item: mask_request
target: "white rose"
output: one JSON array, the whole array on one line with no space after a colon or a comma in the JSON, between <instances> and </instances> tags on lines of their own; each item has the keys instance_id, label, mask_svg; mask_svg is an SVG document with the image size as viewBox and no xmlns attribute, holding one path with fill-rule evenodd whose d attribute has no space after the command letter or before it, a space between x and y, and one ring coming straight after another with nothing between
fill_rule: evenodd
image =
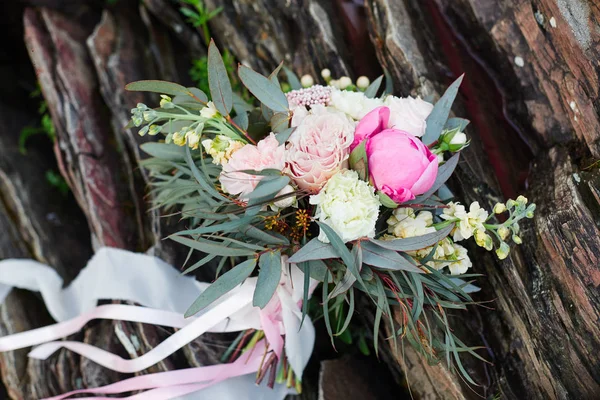
<instances>
[{"instance_id":1,"label":"white rose","mask_svg":"<svg viewBox=\"0 0 600 400\"><path fill-rule=\"evenodd\" d=\"M329 106L336 108L336 109L345 113L355 120L360 120L369 112L378 107L384 105L381 99L365 97L364 93L333 89L331 95L331 99Z\"/></svg>"},{"instance_id":2,"label":"white rose","mask_svg":"<svg viewBox=\"0 0 600 400\"><path fill-rule=\"evenodd\" d=\"M461 132L457 132L453 137L450 142L449 144L452 145L464 145L467 141L467 137L465 133Z\"/></svg>"},{"instance_id":3,"label":"white rose","mask_svg":"<svg viewBox=\"0 0 600 400\"><path fill-rule=\"evenodd\" d=\"M390 115L388 128L392 128L405 131L415 136L420 137L425 134L426 126L426 119L433 109L433 105L419 98L414 98L410 97L404 98L400 98L390 95L385 99L384 103L390 110Z\"/></svg>"},{"instance_id":4,"label":"white rose","mask_svg":"<svg viewBox=\"0 0 600 400\"><path fill-rule=\"evenodd\" d=\"M359 180L357 172L350 170L345 170L334 175L323 188L319 194L310 197L310 204L318 206L315 215L322 222L330 226L340 237L345 243L363 237L375 237L375 226L379 213L380 202L372 187L366 182ZM322 229L318 238L321 242L330 243Z\"/></svg>"}]
</instances>

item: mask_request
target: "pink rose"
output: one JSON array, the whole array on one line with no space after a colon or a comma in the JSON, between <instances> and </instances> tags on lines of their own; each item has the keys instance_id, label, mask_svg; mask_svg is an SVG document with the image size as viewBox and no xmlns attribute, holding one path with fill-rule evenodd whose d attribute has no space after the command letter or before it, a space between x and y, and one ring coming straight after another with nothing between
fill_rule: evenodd
<instances>
[{"instance_id":1,"label":"pink rose","mask_svg":"<svg viewBox=\"0 0 600 400\"><path fill-rule=\"evenodd\" d=\"M368 166L371 182L379 190L384 193L397 203L401 203L414 199L417 195L422 194L431 188L437 176L438 166L437 156L430 151L419 139L407 132L395 129L387 129L391 111L386 107L379 107L368 114L360 121L356 129L352 149L366 139L365 148L368 160Z\"/></svg>"},{"instance_id":2,"label":"pink rose","mask_svg":"<svg viewBox=\"0 0 600 400\"><path fill-rule=\"evenodd\" d=\"M289 140L289 144L287 149L286 162L287 171L299 188L315 193L319 191L328 179L343 168L347 167L347 159L349 155L349 148L353 140L354 124L344 113L327 109L321 105L314 105L309 114L304 115Z\"/></svg>"},{"instance_id":3,"label":"pink rose","mask_svg":"<svg viewBox=\"0 0 600 400\"><path fill-rule=\"evenodd\" d=\"M260 141L255 145L247 144L232 155L229 161L225 164L219 177L223 190L228 193L238 195L243 201L252 192L263 177L249 174L239 171L248 170L260 171L264 169L274 169L283 170L285 163L284 156L285 150L284 146L279 144L274 134L272 132L269 136Z\"/></svg>"}]
</instances>

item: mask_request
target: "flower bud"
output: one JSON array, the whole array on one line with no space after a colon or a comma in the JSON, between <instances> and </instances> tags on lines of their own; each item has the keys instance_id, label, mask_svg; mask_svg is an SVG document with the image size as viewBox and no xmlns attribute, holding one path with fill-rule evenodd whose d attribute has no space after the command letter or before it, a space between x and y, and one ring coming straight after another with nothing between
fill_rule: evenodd
<instances>
[{"instance_id":1,"label":"flower bud","mask_svg":"<svg viewBox=\"0 0 600 400\"><path fill-rule=\"evenodd\" d=\"M193 131L188 131L185 136L185 138L187 141L188 146L192 149L197 149L200 141L200 135L197 134Z\"/></svg>"},{"instance_id":2,"label":"flower bud","mask_svg":"<svg viewBox=\"0 0 600 400\"><path fill-rule=\"evenodd\" d=\"M209 119L217 117L219 113L215 105L212 101L209 101L205 107L201 109L200 114L203 117Z\"/></svg>"},{"instance_id":3,"label":"flower bud","mask_svg":"<svg viewBox=\"0 0 600 400\"><path fill-rule=\"evenodd\" d=\"M305 89L314 85L314 80L312 76L307 74L301 77L301 84Z\"/></svg>"},{"instance_id":4,"label":"flower bud","mask_svg":"<svg viewBox=\"0 0 600 400\"><path fill-rule=\"evenodd\" d=\"M135 126L138 127L141 125L142 125L143 121L142 115L139 113L137 113L133 115L132 120Z\"/></svg>"},{"instance_id":5,"label":"flower bud","mask_svg":"<svg viewBox=\"0 0 600 400\"><path fill-rule=\"evenodd\" d=\"M161 95L160 107L165 109L169 109L174 108L174 104L172 102L172 98L166 95Z\"/></svg>"},{"instance_id":6,"label":"flower bud","mask_svg":"<svg viewBox=\"0 0 600 400\"><path fill-rule=\"evenodd\" d=\"M490 235L486 234L484 230L476 230L475 233L475 240L478 246L482 247L489 251L492 250L493 246L493 241Z\"/></svg>"},{"instance_id":7,"label":"flower bud","mask_svg":"<svg viewBox=\"0 0 600 400\"><path fill-rule=\"evenodd\" d=\"M328 69L326 68L322 70L321 73L322 78L326 80L326 81L331 78L331 71Z\"/></svg>"},{"instance_id":8,"label":"flower bud","mask_svg":"<svg viewBox=\"0 0 600 400\"><path fill-rule=\"evenodd\" d=\"M512 199L510 199L506 202L506 206L509 210L513 208L514 208L517 203Z\"/></svg>"},{"instance_id":9,"label":"flower bud","mask_svg":"<svg viewBox=\"0 0 600 400\"><path fill-rule=\"evenodd\" d=\"M506 227L501 227L498 229L498 233L502 240L506 240L506 239L509 235L510 234L510 230Z\"/></svg>"},{"instance_id":10,"label":"flower bud","mask_svg":"<svg viewBox=\"0 0 600 400\"><path fill-rule=\"evenodd\" d=\"M153 120L157 117L157 115L156 111L152 110L148 110L150 111L144 111L143 113L143 117L146 122L149 122Z\"/></svg>"},{"instance_id":11,"label":"flower bud","mask_svg":"<svg viewBox=\"0 0 600 400\"><path fill-rule=\"evenodd\" d=\"M356 86L360 89L364 90L370 85L370 81L368 77L364 76L360 76L357 80L356 82Z\"/></svg>"},{"instance_id":12,"label":"flower bud","mask_svg":"<svg viewBox=\"0 0 600 400\"><path fill-rule=\"evenodd\" d=\"M342 76L339 80L339 86L342 90L352 85L352 81L349 77L345 76Z\"/></svg>"},{"instance_id":13,"label":"flower bud","mask_svg":"<svg viewBox=\"0 0 600 400\"><path fill-rule=\"evenodd\" d=\"M184 146L186 143L185 131L188 129L183 127L181 131L174 132L172 137L173 143L179 146Z\"/></svg>"},{"instance_id":14,"label":"flower bud","mask_svg":"<svg viewBox=\"0 0 600 400\"><path fill-rule=\"evenodd\" d=\"M498 259L503 260L507 257L510 251L510 247L504 242L502 242L500 246L496 251L496 256L497 254Z\"/></svg>"},{"instance_id":15,"label":"flower bud","mask_svg":"<svg viewBox=\"0 0 600 400\"><path fill-rule=\"evenodd\" d=\"M512 238L513 242L519 245L522 244L522 240L519 236L515 235L513 235Z\"/></svg>"},{"instance_id":16,"label":"flower bud","mask_svg":"<svg viewBox=\"0 0 600 400\"><path fill-rule=\"evenodd\" d=\"M150 125L148 133L149 135L153 136L159 133L161 129L161 126L152 124L154 125Z\"/></svg>"},{"instance_id":17,"label":"flower bud","mask_svg":"<svg viewBox=\"0 0 600 400\"><path fill-rule=\"evenodd\" d=\"M467 141L467 137L465 133L461 132L457 132L450 141L449 144L452 145L464 145Z\"/></svg>"},{"instance_id":18,"label":"flower bud","mask_svg":"<svg viewBox=\"0 0 600 400\"><path fill-rule=\"evenodd\" d=\"M291 206L295 204L296 200L296 196L285 196L294 192L294 188L290 185L286 185L277 195L277 197L282 197L272 204L279 209L283 209Z\"/></svg>"},{"instance_id":19,"label":"flower bud","mask_svg":"<svg viewBox=\"0 0 600 400\"><path fill-rule=\"evenodd\" d=\"M525 197L521 195L519 195L516 200L516 202L522 205L526 205L528 201L529 200Z\"/></svg>"},{"instance_id":20,"label":"flower bud","mask_svg":"<svg viewBox=\"0 0 600 400\"><path fill-rule=\"evenodd\" d=\"M144 126L143 128L139 130L138 134L141 136L142 136L146 135L147 132L148 134L149 128L148 126Z\"/></svg>"},{"instance_id":21,"label":"flower bud","mask_svg":"<svg viewBox=\"0 0 600 400\"><path fill-rule=\"evenodd\" d=\"M496 203L496 204L493 209L493 212L496 214L500 214L504 213L507 209L505 204L503 203Z\"/></svg>"},{"instance_id":22,"label":"flower bud","mask_svg":"<svg viewBox=\"0 0 600 400\"><path fill-rule=\"evenodd\" d=\"M526 211L526 217L531 219L532 218L534 217L534 212L536 208L536 204L534 203L533 203L529 205Z\"/></svg>"}]
</instances>

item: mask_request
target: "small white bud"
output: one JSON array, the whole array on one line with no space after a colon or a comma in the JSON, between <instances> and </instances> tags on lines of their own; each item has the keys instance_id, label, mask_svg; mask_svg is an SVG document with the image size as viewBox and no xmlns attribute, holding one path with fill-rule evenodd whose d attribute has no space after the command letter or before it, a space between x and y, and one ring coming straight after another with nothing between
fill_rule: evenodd
<instances>
[{"instance_id":1,"label":"small white bud","mask_svg":"<svg viewBox=\"0 0 600 400\"><path fill-rule=\"evenodd\" d=\"M499 214L504 213L507 209L505 204L503 203L496 203L496 204L493 209L493 210L495 214Z\"/></svg>"},{"instance_id":2,"label":"small white bud","mask_svg":"<svg viewBox=\"0 0 600 400\"><path fill-rule=\"evenodd\" d=\"M345 76L342 76L339 80L339 85L341 90L345 89L351 85L352 85L352 81L349 77Z\"/></svg>"},{"instance_id":3,"label":"small white bud","mask_svg":"<svg viewBox=\"0 0 600 400\"><path fill-rule=\"evenodd\" d=\"M307 74L301 77L301 85L306 88L310 87L314 85L314 80L312 76Z\"/></svg>"},{"instance_id":4,"label":"small white bud","mask_svg":"<svg viewBox=\"0 0 600 400\"><path fill-rule=\"evenodd\" d=\"M328 80L330 77L331 79L331 71L328 69L326 68L321 71L321 75L323 79Z\"/></svg>"},{"instance_id":5,"label":"small white bud","mask_svg":"<svg viewBox=\"0 0 600 400\"><path fill-rule=\"evenodd\" d=\"M356 86L360 89L365 89L370 85L370 81L368 77L364 76L360 76L357 80L356 82Z\"/></svg>"},{"instance_id":6,"label":"small white bud","mask_svg":"<svg viewBox=\"0 0 600 400\"><path fill-rule=\"evenodd\" d=\"M467 142L467 138L466 134L462 132L459 132L454 135L449 144L452 145L463 145Z\"/></svg>"}]
</instances>

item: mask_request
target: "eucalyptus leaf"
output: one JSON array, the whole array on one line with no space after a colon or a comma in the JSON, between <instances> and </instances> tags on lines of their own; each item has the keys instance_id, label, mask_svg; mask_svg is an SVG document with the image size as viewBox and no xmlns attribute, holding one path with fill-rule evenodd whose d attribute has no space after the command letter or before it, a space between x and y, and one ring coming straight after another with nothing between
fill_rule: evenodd
<instances>
[{"instance_id":1,"label":"eucalyptus leaf","mask_svg":"<svg viewBox=\"0 0 600 400\"><path fill-rule=\"evenodd\" d=\"M393 94L394 88L394 84L392 76L388 69L384 68L384 72L386 84L384 92L384 95L389 95Z\"/></svg>"},{"instance_id":2,"label":"eucalyptus leaf","mask_svg":"<svg viewBox=\"0 0 600 400\"><path fill-rule=\"evenodd\" d=\"M368 86L364 93L365 96L369 98L374 98L379 90L380 87L383 80L384 75L381 75Z\"/></svg>"},{"instance_id":3,"label":"eucalyptus leaf","mask_svg":"<svg viewBox=\"0 0 600 400\"><path fill-rule=\"evenodd\" d=\"M151 142L140 144L141 149L146 153L154 157L159 158L164 160L177 161L181 161L185 160L185 148L172 144L159 143Z\"/></svg>"},{"instance_id":4,"label":"eucalyptus leaf","mask_svg":"<svg viewBox=\"0 0 600 400\"><path fill-rule=\"evenodd\" d=\"M250 200L257 199L272 198L276 196L289 182L289 177L285 176L279 176L273 177L269 176L262 179L257 185L253 192L252 192L246 197Z\"/></svg>"},{"instance_id":5,"label":"eucalyptus leaf","mask_svg":"<svg viewBox=\"0 0 600 400\"><path fill-rule=\"evenodd\" d=\"M447 236L451 232L454 227L454 223L438 231L415 237L401 239L387 240L368 239L373 243L383 248L396 251L413 251L434 245Z\"/></svg>"},{"instance_id":6,"label":"eucalyptus leaf","mask_svg":"<svg viewBox=\"0 0 600 400\"><path fill-rule=\"evenodd\" d=\"M289 127L291 117L289 112L282 113L278 112L273 114L270 119L270 124L273 132L280 133L286 131Z\"/></svg>"},{"instance_id":7,"label":"eucalyptus leaf","mask_svg":"<svg viewBox=\"0 0 600 400\"><path fill-rule=\"evenodd\" d=\"M422 274L424 272L412 264L395 251L383 248L371 242L366 241L362 243L363 251L363 263L382 269L393 270L402 270L414 273Z\"/></svg>"},{"instance_id":8,"label":"eucalyptus leaf","mask_svg":"<svg viewBox=\"0 0 600 400\"><path fill-rule=\"evenodd\" d=\"M221 55L213 40L211 40L208 51L208 81L212 99L215 106L220 113L225 116L229 115L233 107L233 94L231 84L227 74L227 71Z\"/></svg>"},{"instance_id":9,"label":"eucalyptus leaf","mask_svg":"<svg viewBox=\"0 0 600 400\"><path fill-rule=\"evenodd\" d=\"M469 124L471 122L467 119L455 117L457 118L449 118L446 123L444 127L444 130L453 130L457 128L459 129L462 133Z\"/></svg>"},{"instance_id":10,"label":"eucalyptus leaf","mask_svg":"<svg viewBox=\"0 0 600 400\"><path fill-rule=\"evenodd\" d=\"M247 130L249 125L249 121L247 113L243 111L237 113L236 117L233 119L236 124L242 129Z\"/></svg>"},{"instance_id":11,"label":"eucalyptus leaf","mask_svg":"<svg viewBox=\"0 0 600 400\"><path fill-rule=\"evenodd\" d=\"M251 112L255 108L253 105L249 104L238 94L234 92L233 93L233 107L236 112Z\"/></svg>"},{"instance_id":12,"label":"eucalyptus leaf","mask_svg":"<svg viewBox=\"0 0 600 400\"><path fill-rule=\"evenodd\" d=\"M288 260L291 263L299 263L312 260L319 260L335 258L339 258L339 255L334 248L331 243L325 243L321 241L317 238L314 238L305 245Z\"/></svg>"},{"instance_id":13,"label":"eucalyptus leaf","mask_svg":"<svg viewBox=\"0 0 600 400\"><path fill-rule=\"evenodd\" d=\"M273 72L269 75L268 79L275 84L280 87L280 84L278 79L278 75L281 70L283 66L283 61L280 62L280 63Z\"/></svg>"},{"instance_id":14,"label":"eucalyptus leaf","mask_svg":"<svg viewBox=\"0 0 600 400\"><path fill-rule=\"evenodd\" d=\"M426 131L422 138L423 143L429 145L438 139L446 123L453 103L455 99L464 76L464 73L448 88L444 94L435 105L432 111L426 119L427 126L426 127Z\"/></svg>"},{"instance_id":15,"label":"eucalyptus leaf","mask_svg":"<svg viewBox=\"0 0 600 400\"><path fill-rule=\"evenodd\" d=\"M220 256L251 256L256 254L256 250L244 248L227 246L208 241L198 241L184 237L173 235L169 236L169 238L174 241L199 251L209 254L214 254Z\"/></svg>"},{"instance_id":16,"label":"eucalyptus leaf","mask_svg":"<svg viewBox=\"0 0 600 400\"><path fill-rule=\"evenodd\" d=\"M267 305L273 296L280 282L282 269L281 262L281 254L279 250L275 251L270 251L262 254L259 259L259 273L253 299L253 305L262 309Z\"/></svg>"},{"instance_id":17,"label":"eucalyptus leaf","mask_svg":"<svg viewBox=\"0 0 600 400\"><path fill-rule=\"evenodd\" d=\"M309 269L310 277L320 282L324 282L326 276L330 277L329 278L329 282L332 282L331 275L325 263L321 260L310 260L306 262L301 262L296 265L305 273L306 273L305 265L309 265L310 267Z\"/></svg>"},{"instance_id":18,"label":"eucalyptus leaf","mask_svg":"<svg viewBox=\"0 0 600 400\"><path fill-rule=\"evenodd\" d=\"M355 277L350 268L347 268L342 279L339 281L329 295L330 299L338 296L345 292L352 287L357 280L357 277ZM359 271L363 263L362 255L362 247L359 245L355 245L352 250L352 255L354 258L354 265L358 266Z\"/></svg>"},{"instance_id":19,"label":"eucalyptus leaf","mask_svg":"<svg viewBox=\"0 0 600 400\"><path fill-rule=\"evenodd\" d=\"M286 75L287 80L292 90L297 90L302 89L302 86L300 80L296 74L291 70L288 68L284 66L283 69Z\"/></svg>"},{"instance_id":20,"label":"eucalyptus leaf","mask_svg":"<svg viewBox=\"0 0 600 400\"><path fill-rule=\"evenodd\" d=\"M186 318L190 317L197 313L242 283L246 279L247 279L254 270L256 265L256 259L252 258L243 262L224 274L220 276L217 280L207 287L188 309L185 314Z\"/></svg>"},{"instance_id":21,"label":"eucalyptus leaf","mask_svg":"<svg viewBox=\"0 0 600 400\"><path fill-rule=\"evenodd\" d=\"M238 70L238 74L242 82L248 89L259 101L272 110L276 112L288 112L289 107L287 98L279 86L274 83L264 76L241 64Z\"/></svg>"},{"instance_id":22,"label":"eucalyptus leaf","mask_svg":"<svg viewBox=\"0 0 600 400\"><path fill-rule=\"evenodd\" d=\"M198 235L223 231L226 232L237 229L250 224L255 217L249 216L245 216L245 217L222 223L181 231L175 234L179 236L190 235Z\"/></svg>"},{"instance_id":23,"label":"eucalyptus leaf","mask_svg":"<svg viewBox=\"0 0 600 400\"><path fill-rule=\"evenodd\" d=\"M275 135L278 142L281 145L285 144L285 143L290 137L296 128L294 127L290 127Z\"/></svg>"},{"instance_id":24,"label":"eucalyptus leaf","mask_svg":"<svg viewBox=\"0 0 600 400\"><path fill-rule=\"evenodd\" d=\"M187 95L190 93L188 89L181 85L174 83L166 81L158 80L142 80L127 84L125 87L126 90L131 91L137 91L152 92L176 96L177 95Z\"/></svg>"}]
</instances>

